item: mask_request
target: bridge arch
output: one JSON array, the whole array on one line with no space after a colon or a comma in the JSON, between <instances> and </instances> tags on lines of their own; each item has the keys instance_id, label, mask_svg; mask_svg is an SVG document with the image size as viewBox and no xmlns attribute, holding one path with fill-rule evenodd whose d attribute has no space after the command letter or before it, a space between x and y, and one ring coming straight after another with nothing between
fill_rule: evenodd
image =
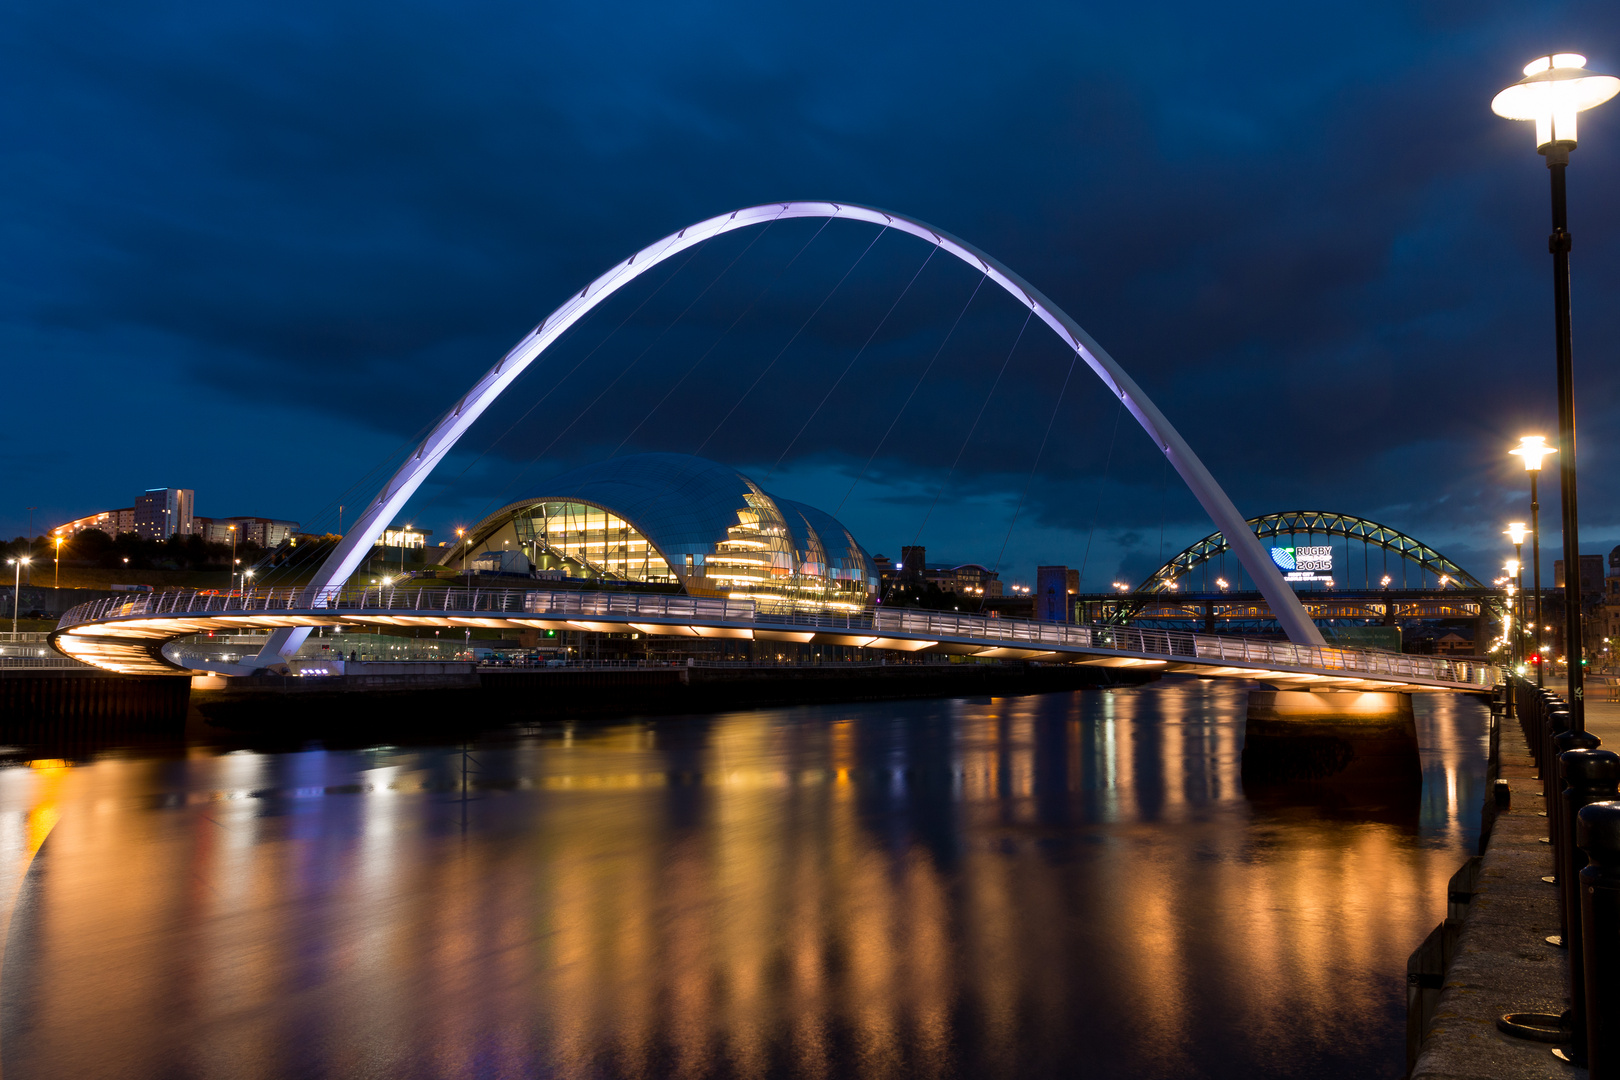
<instances>
[{"instance_id":1,"label":"bridge arch","mask_svg":"<svg viewBox=\"0 0 1620 1080\"><path fill-rule=\"evenodd\" d=\"M1400 558L1418 566L1425 575L1432 575L1442 587L1483 588L1483 584L1435 549L1393 528L1364 518L1332 512L1297 510L1265 515L1247 520L1248 532L1263 540L1285 535L1305 534L1344 537L1397 554ZM1173 591L1171 586L1203 565L1220 558L1231 550L1222 532L1215 532L1188 547L1170 559L1136 588L1137 593L1156 594Z\"/></svg>"},{"instance_id":2,"label":"bridge arch","mask_svg":"<svg viewBox=\"0 0 1620 1080\"><path fill-rule=\"evenodd\" d=\"M690 225L640 250L593 280L526 335L450 409L388 482L317 571L304 594L315 606L337 591L362 562L377 539L431 471L490 404L565 331L597 305L654 266L710 238L745 227L796 218L848 219L908 233L976 268L1053 330L1096 374L1151 437L1221 531L1237 536L1235 553L1268 602L1291 642L1322 645L1322 636L1262 547L1243 526L1244 518L1190 447L1129 375L1068 314L1005 265L975 247L916 218L849 203L794 201L765 204L736 210ZM273 633L259 658L267 665L280 662L307 637L307 629Z\"/></svg>"}]
</instances>

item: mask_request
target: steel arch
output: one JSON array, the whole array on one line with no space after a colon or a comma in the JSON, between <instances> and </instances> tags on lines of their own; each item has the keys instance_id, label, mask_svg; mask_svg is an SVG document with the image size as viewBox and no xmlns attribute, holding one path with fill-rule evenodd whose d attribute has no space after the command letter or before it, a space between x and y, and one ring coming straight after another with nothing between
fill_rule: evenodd
<instances>
[{"instance_id":1,"label":"steel arch","mask_svg":"<svg viewBox=\"0 0 1620 1080\"><path fill-rule=\"evenodd\" d=\"M319 569L305 591L312 605L339 588L360 564L375 541L429 473L488 406L566 330L598 304L653 266L715 236L753 225L794 218L830 218L860 221L915 236L977 269L1047 324L1096 374L1154 440L1220 530L1239 535L1236 554L1259 587L1291 641L1301 644L1324 644L1320 632L1256 540L1245 540L1244 518L1176 430L1124 370L1069 315L1005 265L975 247L921 221L892 212L848 203L789 201L744 208L691 225L644 248L599 276L558 308L511 349L440 421L388 482ZM256 659L263 666L279 662L307 636L307 630L275 632Z\"/></svg>"},{"instance_id":2,"label":"steel arch","mask_svg":"<svg viewBox=\"0 0 1620 1080\"><path fill-rule=\"evenodd\" d=\"M1357 539L1395 553L1460 588L1485 588L1483 584L1440 553L1411 537L1387 526L1362 518L1332 512L1299 510L1270 514L1248 520L1249 531L1259 539L1294 533L1320 533ZM1136 588L1135 593L1170 593L1170 585L1199 566L1230 550L1221 531L1211 534L1174 556Z\"/></svg>"}]
</instances>

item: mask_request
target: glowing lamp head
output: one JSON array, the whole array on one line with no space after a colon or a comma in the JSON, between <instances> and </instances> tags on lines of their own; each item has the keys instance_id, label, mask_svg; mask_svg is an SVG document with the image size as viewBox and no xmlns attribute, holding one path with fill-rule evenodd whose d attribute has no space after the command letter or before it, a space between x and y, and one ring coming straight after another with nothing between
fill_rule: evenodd
<instances>
[{"instance_id":1,"label":"glowing lamp head","mask_svg":"<svg viewBox=\"0 0 1620 1080\"><path fill-rule=\"evenodd\" d=\"M1510 559L1505 562L1503 567L1506 572L1509 580L1517 575L1520 565L1518 559Z\"/></svg>"},{"instance_id":2,"label":"glowing lamp head","mask_svg":"<svg viewBox=\"0 0 1620 1080\"><path fill-rule=\"evenodd\" d=\"M1620 78L1586 71L1586 57L1572 53L1561 53L1538 58L1525 66L1523 79L1498 93L1492 101L1492 110L1503 118L1535 122L1537 148L1544 153L1549 146L1559 143L1572 150L1577 141L1576 114L1608 101L1620 91Z\"/></svg>"},{"instance_id":3,"label":"glowing lamp head","mask_svg":"<svg viewBox=\"0 0 1620 1080\"><path fill-rule=\"evenodd\" d=\"M1515 546L1521 546L1528 535L1530 531L1523 522L1512 522L1504 532Z\"/></svg>"},{"instance_id":4,"label":"glowing lamp head","mask_svg":"<svg viewBox=\"0 0 1620 1080\"><path fill-rule=\"evenodd\" d=\"M1542 459L1556 453L1556 448L1546 446L1544 436L1523 436L1519 446L1509 452L1524 459L1526 471L1540 471L1542 467Z\"/></svg>"}]
</instances>

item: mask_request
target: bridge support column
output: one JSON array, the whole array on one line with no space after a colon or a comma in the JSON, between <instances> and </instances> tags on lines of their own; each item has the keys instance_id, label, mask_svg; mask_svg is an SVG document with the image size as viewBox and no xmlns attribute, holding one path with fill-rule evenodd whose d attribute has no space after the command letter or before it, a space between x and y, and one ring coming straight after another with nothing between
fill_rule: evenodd
<instances>
[{"instance_id":1,"label":"bridge support column","mask_svg":"<svg viewBox=\"0 0 1620 1080\"><path fill-rule=\"evenodd\" d=\"M1421 769L1410 694L1394 692L1254 690L1249 693L1242 775L1246 787L1262 787L1298 784L1420 789Z\"/></svg>"}]
</instances>

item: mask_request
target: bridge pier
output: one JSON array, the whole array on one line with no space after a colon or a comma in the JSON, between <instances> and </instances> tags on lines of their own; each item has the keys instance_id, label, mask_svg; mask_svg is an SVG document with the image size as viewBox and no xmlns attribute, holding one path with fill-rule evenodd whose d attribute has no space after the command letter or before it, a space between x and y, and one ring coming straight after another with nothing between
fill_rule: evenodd
<instances>
[{"instance_id":1,"label":"bridge pier","mask_svg":"<svg viewBox=\"0 0 1620 1080\"><path fill-rule=\"evenodd\" d=\"M1420 789L1421 768L1410 693L1386 691L1370 692L1344 691L1254 690L1249 692L1242 769L1243 782L1249 787L1271 787L1297 784Z\"/></svg>"}]
</instances>

